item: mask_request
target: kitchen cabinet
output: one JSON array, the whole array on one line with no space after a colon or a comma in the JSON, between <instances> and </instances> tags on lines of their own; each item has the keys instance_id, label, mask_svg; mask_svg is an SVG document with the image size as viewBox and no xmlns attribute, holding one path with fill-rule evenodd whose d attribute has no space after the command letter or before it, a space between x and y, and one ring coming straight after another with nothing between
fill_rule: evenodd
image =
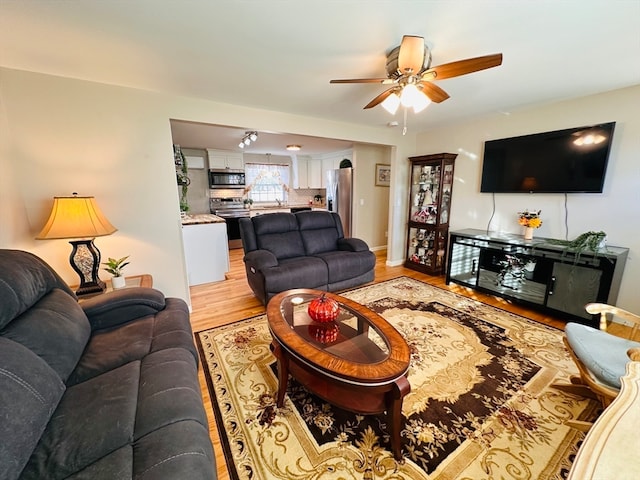
<instances>
[{"instance_id":1,"label":"kitchen cabinet","mask_svg":"<svg viewBox=\"0 0 640 480\"><path fill-rule=\"evenodd\" d=\"M599 317L588 314L584 308L585 304L595 302L615 305L628 252L627 248L609 246L597 252L584 252L578 256L573 252L553 243L553 239L538 238L526 240L520 235L472 229L467 229L450 233L450 247L447 265L446 284L452 282L519 303L562 319L577 321L598 328Z\"/></svg>"},{"instance_id":2,"label":"kitchen cabinet","mask_svg":"<svg viewBox=\"0 0 640 480\"><path fill-rule=\"evenodd\" d=\"M221 150L207 149L210 169L221 169L244 170L244 165L243 154L235 152Z\"/></svg>"},{"instance_id":3,"label":"kitchen cabinet","mask_svg":"<svg viewBox=\"0 0 640 480\"><path fill-rule=\"evenodd\" d=\"M321 167L321 162L318 160L314 160L310 158L302 158L298 157L296 160L297 168L297 176L294 183L294 189L315 189L322 188Z\"/></svg>"},{"instance_id":4,"label":"kitchen cabinet","mask_svg":"<svg viewBox=\"0 0 640 480\"><path fill-rule=\"evenodd\" d=\"M307 159L296 158L296 162L297 172L295 177L294 188L299 189L308 189L308 163Z\"/></svg>"},{"instance_id":5,"label":"kitchen cabinet","mask_svg":"<svg viewBox=\"0 0 640 480\"><path fill-rule=\"evenodd\" d=\"M411 157L410 188L407 241L405 267L420 271L427 274L438 275L444 273L448 238L448 230L454 170L454 164L457 154L443 153L439 154Z\"/></svg>"},{"instance_id":6,"label":"kitchen cabinet","mask_svg":"<svg viewBox=\"0 0 640 480\"><path fill-rule=\"evenodd\" d=\"M307 166L308 188L313 189L323 188L322 175L321 162L317 160L309 160Z\"/></svg>"}]
</instances>

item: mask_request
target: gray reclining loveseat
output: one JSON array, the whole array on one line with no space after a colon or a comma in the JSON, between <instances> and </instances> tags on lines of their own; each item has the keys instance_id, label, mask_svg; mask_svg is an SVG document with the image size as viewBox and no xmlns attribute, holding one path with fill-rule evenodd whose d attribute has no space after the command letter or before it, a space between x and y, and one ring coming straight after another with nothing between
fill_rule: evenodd
<instances>
[{"instance_id":1,"label":"gray reclining loveseat","mask_svg":"<svg viewBox=\"0 0 640 480\"><path fill-rule=\"evenodd\" d=\"M74 293L46 263L32 254L16 250L0 250L0 479L65 479L69 480L92 479L208 480L216 478L215 461L197 375L198 358L194 345L187 306L183 300L164 297L161 292L148 288L129 288L103 294L79 303Z\"/></svg>"},{"instance_id":2,"label":"gray reclining loveseat","mask_svg":"<svg viewBox=\"0 0 640 480\"><path fill-rule=\"evenodd\" d=\"M240 219L240 230L244 251L244 261L248 282L255 295L265 305L277 293L294 288L310 288L327 291L337 291L357 286L374 280L375 256L361 239L344 237L341 220L336 213L324 211L303 211L298 213L275 213Z\"/></svg>"}]
</instances>

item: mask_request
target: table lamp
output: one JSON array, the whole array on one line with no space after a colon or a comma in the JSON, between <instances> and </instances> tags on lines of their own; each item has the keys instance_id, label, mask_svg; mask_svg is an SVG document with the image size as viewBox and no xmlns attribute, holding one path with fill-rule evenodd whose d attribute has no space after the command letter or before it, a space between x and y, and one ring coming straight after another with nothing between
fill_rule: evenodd
<instances>
[{"instance_id":1,"label":"table lamp","mask_svg":"<svg viewBox=\"0 0 640 480\"><path fill-rule=\"evenodd\" d=\"M54 201L49 218L36 239L65 239L74 238L69 242L73 247L70 257L70 264L80 277L80 285L76 291L77 295L104 292L105 284L98 276L101 256L93 241L95 237L109 235L117 230L107 219L101 211L96 202L94 197L81 197L74 193L72 197L54 197Z\"/></svg>"}]
</instances>

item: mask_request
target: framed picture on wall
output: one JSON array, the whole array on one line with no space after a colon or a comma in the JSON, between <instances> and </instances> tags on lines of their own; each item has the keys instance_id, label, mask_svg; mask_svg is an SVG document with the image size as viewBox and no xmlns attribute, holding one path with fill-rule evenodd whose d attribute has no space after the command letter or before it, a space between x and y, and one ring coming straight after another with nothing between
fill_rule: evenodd
<instances>
[{"instance_id":1,"label":"framed picture on wall","mask_svg":"<svg viewBox=\"0 0 640 480\"><path fill-rule=\"evenodd\" d=\"M391 166L387 164L376 164L375 169L375 185L378 186L386 186L386 187L390 186Z\"/></svg>"}]
</instances>

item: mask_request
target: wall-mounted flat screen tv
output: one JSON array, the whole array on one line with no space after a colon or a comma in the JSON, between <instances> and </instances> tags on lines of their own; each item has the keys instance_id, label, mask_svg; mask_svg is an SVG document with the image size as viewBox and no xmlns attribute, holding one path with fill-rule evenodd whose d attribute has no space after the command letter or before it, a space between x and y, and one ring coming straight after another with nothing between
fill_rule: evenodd
<instances>
[{"instance_id":1,"label":"wall-mounted flat screen tv","mask_svg":"<svg viewBox=\"0 0 640 480\"><path fill-rule=\"evenodd\" d=\"M614 132L615 122L600 124L495 140L485 141L481 186L481 192L508 193L602 193L606 170Z\"/></svg>"}]
</instances>

